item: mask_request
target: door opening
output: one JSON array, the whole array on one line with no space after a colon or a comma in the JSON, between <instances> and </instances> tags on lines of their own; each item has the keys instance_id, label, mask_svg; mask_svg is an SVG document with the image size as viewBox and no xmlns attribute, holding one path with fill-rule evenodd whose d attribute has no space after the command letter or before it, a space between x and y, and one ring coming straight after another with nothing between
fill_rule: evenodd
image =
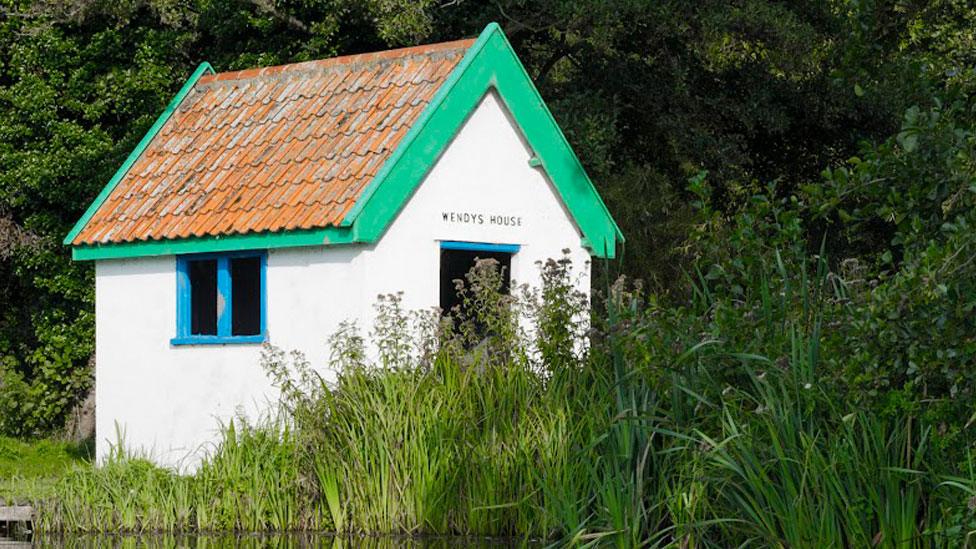
<instances>
[{"instance_id":1,"label":"door opening","mask_svg":"<svg viewBox=\"0 0 976 549\"><path fill-rule=\"evenodd\" d=\"M440 269L440 306L444 314L452 314L463 305L462 298L457 289L456 280L462 280L467 283L466 275L475 265L477 259L493 259L497 261L502 274L502 286L499 291L508 294L511 280L511 263L513 254L518 251L519 245L482 244L465 242L442 242L441 246Z\"/></svg>"}]
</instances>

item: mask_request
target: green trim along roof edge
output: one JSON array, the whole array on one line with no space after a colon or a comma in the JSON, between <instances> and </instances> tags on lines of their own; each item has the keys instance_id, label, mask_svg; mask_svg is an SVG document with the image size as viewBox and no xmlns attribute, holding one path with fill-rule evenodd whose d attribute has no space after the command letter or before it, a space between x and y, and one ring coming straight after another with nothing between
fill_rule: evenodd
<instances>
[{"instance_id":1,"label":"green trim along roof edge","mask_svg":"<svg viewBox=\"0 0 976 549\"><path fill-rule=\"evenodd\" d=\"M348 244L353 243L352 231L347 228L330 226L321 229L255 233L198 237L182 239L158 240L112 245L77 246L72 249L73 260L91 260L131 258L153 256L226 251Z\"/></svg>"},{"instance_id":2,"label":"green trim along roof edge","mask_svg":"<svg viewBox=\"0 0 976 549\"><path fill-rule=\"evenodd\" d=\"M396 149L364 191L339 227L310 230L271 232L99 245L75 246L72 257L77 260L91 260L251 249L377 242L485 95L494 89L510 113L582 233L581 243L596 257L615 258L617 242L624 242L624 237L498 24L490 23L452 72ZM206 64L202 64L184 86L65 240L68 245L104 200L200 76Z\"/></svg>"},{"instance_id":3,"label":"green trim along roof edge","mask_svg":"<svg viewBox=\"0 0 976 549\"><path fill-rule=\"evenodd\" d=\"M198 81L206 73L215 74L214 68L205 60L195 70L140 141L82 216L69 232L63 241L64 245L70 245L121 180L167 121L176 110Z\"/></svg>"}]
</instances>

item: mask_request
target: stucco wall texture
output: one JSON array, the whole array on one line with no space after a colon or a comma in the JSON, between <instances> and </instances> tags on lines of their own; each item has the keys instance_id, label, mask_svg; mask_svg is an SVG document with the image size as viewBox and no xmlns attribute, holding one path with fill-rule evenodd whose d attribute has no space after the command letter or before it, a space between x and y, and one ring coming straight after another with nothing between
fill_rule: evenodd
<instances>
[{"instance_id":1,"label":"stucco wall texture","mask_svg":"<svg viewBox=\"0 0 976 549\"><path fill-rule=\"evenodd\" d=\"M539 284L539 262L560 256L569 248L581 290L589 294L590 255L581 245L580 233L541 168L528 166L532 155L498 96L487 94L384 235L375 245L269 249L267 267L267 325L269 342L284 350L302 350L327 379L335 374L324 369L328 356L327 339L345 319L355 321L366 335L373 324L375 298L382 294L402 292L406 309L426 309L438 305L440 240L518 244L522 247L512 260L512 279L519 283ZM176 257L166 256L96 262L96 452L102 460L121 439L126 450L146 456L160 464L188 471L218 442L219 425L240 413L254 420L269 410L277 395L259 364L261 345L170 346L176 327Z\"/></svg>"}]
</instances>

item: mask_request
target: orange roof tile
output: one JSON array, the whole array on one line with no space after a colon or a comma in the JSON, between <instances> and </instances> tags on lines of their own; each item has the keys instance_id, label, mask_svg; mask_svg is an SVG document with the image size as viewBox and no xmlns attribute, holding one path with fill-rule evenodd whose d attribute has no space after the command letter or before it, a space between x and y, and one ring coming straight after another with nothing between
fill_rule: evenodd
<instances>
[{"instance_id":1,"label":"orange roof tile","mask_svg":"<svg viewBox=\"0 0 976 549\"><path fill-rule=\"evenodd\" d=\"M474 41L466 40L431 45L202 76L72 242L76 245L97 244L317 228L338 225Z\"/></svg>"}]
</instances>

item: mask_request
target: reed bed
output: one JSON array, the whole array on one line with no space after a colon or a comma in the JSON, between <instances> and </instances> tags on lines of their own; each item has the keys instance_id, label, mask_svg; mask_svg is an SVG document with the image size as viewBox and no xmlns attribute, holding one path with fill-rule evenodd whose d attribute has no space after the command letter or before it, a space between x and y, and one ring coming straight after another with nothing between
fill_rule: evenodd
<instances>
[{"instance_id":1,"label":"reed bed","mask_svg":"<svg viewBox=\"0 0 976 549\"><path fill-rule=\"evenodd\" d=\"M489 264L468 276L470 308L455 313L447 327L437 316L403 311L396 295L381 300L377 324L370 335L379 357L368 360L364 338L349 326L334 337L329 366L339 372L334 382L323 381L304 357L268 347L264 365L281 390L281 408L275 419L252 424L242 419L225 426L222 444L194 475L178 475L120 451L99 468L77 468L59 485L57 498L44 503L42 529L49 532L333 531L343 534L502 536L584 546L649 547L721 547L958 546L971 543L976 526L976 475L933 444L933 428L912 417L874 415L842 400L824 372L822 340L843 290L828 274L821 260L811 260L811 272L788 273L781 265L757 276L755 294L725 302L701 282L691 303L679 310L659 306L623 282L607 290L605 311L593 315L573 289L572 267L561 261L545 266L543 292L500 295Z\"/></svg>"}]
</instances>

